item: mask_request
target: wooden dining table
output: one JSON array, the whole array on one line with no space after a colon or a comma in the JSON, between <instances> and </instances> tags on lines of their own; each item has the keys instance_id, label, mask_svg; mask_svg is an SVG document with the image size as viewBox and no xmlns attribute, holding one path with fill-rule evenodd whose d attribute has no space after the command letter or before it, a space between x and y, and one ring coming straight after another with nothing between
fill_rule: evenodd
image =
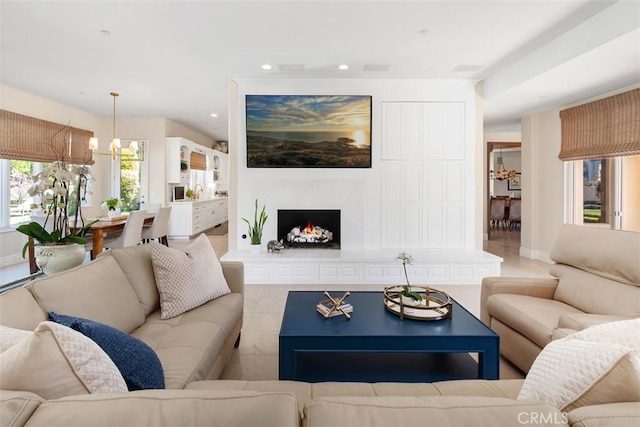
<instances>
[{"instance_id":1,"label":"wooden dining table","mask_svg":"<svg viewBox=\"0 0 640 427\"><path fill-rule=\"evenodd\" d=\"M126 217L121 219L116 219L109 221L99 221L91 225L89 232L85 237L87 240L91 239L92 243L92 247L91 260L95 259L103 250L104 236L108 233L113 233L122 232L128 219ZM33 246L29 246L29 265L30 273L33 274L39 271L35 261L35 251ZM145 215L144 224L149 224L153 222L155 215L151 213Z\"/></svg>"}]
</instances>

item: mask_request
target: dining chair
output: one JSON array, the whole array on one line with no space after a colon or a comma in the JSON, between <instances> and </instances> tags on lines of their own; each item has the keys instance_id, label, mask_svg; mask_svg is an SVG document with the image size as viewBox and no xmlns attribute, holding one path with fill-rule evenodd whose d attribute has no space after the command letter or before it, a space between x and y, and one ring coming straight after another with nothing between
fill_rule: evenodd
<instances>
[{"instance_id":1,"label":"dining chair","mask_svg":"<svg viewBox=\"0 0 640 427\"><path fill-rule=\"evenodd\" d=\"M130 212L122 232L119 235L110 237L109 236L105 237L103 244L103 248L120 248L137 245L141 239L143 225L147 214L146 210L139 210Z\"/></svg>"},{"instance_id":2,"label":"dining chair","mask_svg":"<svg viewBox=\"0 0 640 427\"><path fill-rule=\"evenodd\" d=\"M145 210L148 212L146 213L154 214L158 213L159 209L161 208L161 204L159 203L141 203L140 206L140 210Z\"/></svg>"},{"instance_id":3,"label":"dining chair","mask_svg":"<svg viewBox=\"0 0 640 427\"><path fill-rule=\"evenodd\" d=\"M511 198L510 205L509 215L508 220L509 228L520 227L521 223L521 198Z\"/></svg>"},{"instance_id":4,"label":"dining chair","mask_svg":"<svg viewBox=\"0 0 640 427\"><path fill-rule=\"evenodd\" d=\"M168 247L168 238L167 238L169 226L169 222L171 210L171 205L166 207L161 207L155 215L153 222L149 227L143 227L142 234L142 239L143 243L148 243L152 240L159 239L159 242Z\"/></svg>"},{"instance_id":5,"label":"dining chair","mask_svg":"<svg viewBox=\"0 0 640 427\"><path fill-rule=\"evenodd\" d=\"M506 198L500 198L492 197L490 200L490 224L492 229L502 226L503 230L505 227L505 220Z\"/></svg>"}]
</instances>

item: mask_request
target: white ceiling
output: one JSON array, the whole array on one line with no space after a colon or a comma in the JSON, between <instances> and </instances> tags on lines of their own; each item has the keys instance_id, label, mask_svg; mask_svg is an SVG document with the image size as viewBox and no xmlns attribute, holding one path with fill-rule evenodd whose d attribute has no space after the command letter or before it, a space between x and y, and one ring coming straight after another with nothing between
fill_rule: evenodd
<instances>
[{"instance_id":1,"label":"white ceiling","mask_svg":"<svg viewBox=\"0 0 640 427\"><path fill-rule=\"evenodd\" d=\"M519 130L519 117L530 112L571 103L640 82L640 0L600 1L579 0L359 1L247 1L0 1L0 77L3 84L108 118L112 112L111 91L119 92L118 116L145 117L167 117L217 140L227 140L228 80L233 79L340 78L421 78L481 80L485 96L485 128ZM304 71L280 72L278 64L304 64ZM388 71L362 71L366 64L389 65ZM460 66L479 65L478 71L454 71ZM265 62L275 66L270 72L260 69ZM338 64L349 63L349 70L338 71Z\"/></svg>"}]
</instances>

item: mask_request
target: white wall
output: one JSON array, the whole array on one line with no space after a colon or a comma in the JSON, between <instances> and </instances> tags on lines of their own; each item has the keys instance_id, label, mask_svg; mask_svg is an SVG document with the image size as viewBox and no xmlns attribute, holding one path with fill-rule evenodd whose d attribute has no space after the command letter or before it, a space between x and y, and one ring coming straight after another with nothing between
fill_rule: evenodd
<instances>
[{"instance_id":1,"label":"white wall","mask_svg":"<svg viewBox=\"0 0 640 427\"><path fill-rule=\"evenodd\" d=\"M252 218L254 199L266 205L269 218L264 231L263 242L276 238L277 209L301 209L324 208L342 210L342 244L344 249L378 249L381 245L381 103L385 101L452 101L465 102L465 162L470 172L465 179L465 196L470 200L465 217L465 247L478 249L477 242L481 242L475 219L480 208L475 201L475 186L478 168L475 149L481 149L476 141L476 100L473 82L461 80L289 80L285 81L237 80L237 89L230 86L230 97L238 107L230 110L230 142L231 163L236 175L232 205L237 204L230 211L229 249L245 249L250 243L239 236L247 232L241 217ZM246 94L327 94L372 95L372 169L250 169L246 167L245 98Z\"/></svg>"},{"instance_id":2,"label":"white wall","mask_svg":"<svg viewBox=\"0 0 640 427\"><path fill-rule=\"evenodd\" d=\"M524 117L522 121L522 223L527 225L522 227L520 254L527 257L550 262L548 257L558 231L564 220L564 212L565 208L564 195L565 186L564 177L564 164L558 157L561 141L559 109L554 109L542 113Z\"/></svg>"},{"instance_id":3,"label":"white wall","mask_svg":"<svg viewBox=\"0 0 640 427\"><path fill-rule=\"evenodd\" d=\"M166 137L182 137L192 141L193 142L208 148L213 148L217 142L215 140L189 128L185 126L166 118L165 125L165 133Z\"/></svg>"}]
</instances>

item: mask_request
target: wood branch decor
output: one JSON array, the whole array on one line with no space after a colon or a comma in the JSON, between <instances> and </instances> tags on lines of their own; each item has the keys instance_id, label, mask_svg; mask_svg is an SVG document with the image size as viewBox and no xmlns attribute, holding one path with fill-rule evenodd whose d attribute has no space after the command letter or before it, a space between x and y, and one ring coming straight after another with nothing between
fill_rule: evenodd
<instances>
[{"instance_id":1,"label":"wood branch decor","mask_svg":"<svg viewBox=\"0 0 640 427\"><path fill-rule=\"evenodd\" d=\"M71 164L93 164L92 153L88 148L89 140L94 134L93 132L27 116L4 110L0 110L0 158L41 162L52 162L60 159L64 155L64 161Z\"/></svg>"}]
</instances>

